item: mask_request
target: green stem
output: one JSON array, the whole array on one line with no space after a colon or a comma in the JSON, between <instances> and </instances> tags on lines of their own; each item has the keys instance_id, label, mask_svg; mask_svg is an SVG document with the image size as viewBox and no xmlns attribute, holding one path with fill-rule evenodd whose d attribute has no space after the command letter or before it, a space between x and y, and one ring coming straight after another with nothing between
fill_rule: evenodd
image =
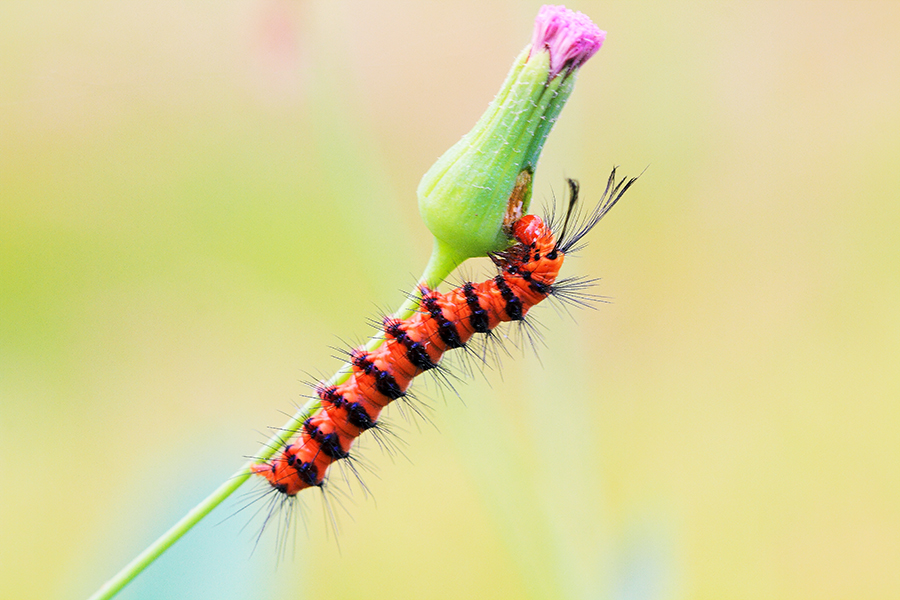
<instances>
[{"instance_id":1,"label":"green stem","mask_svg":"<svg viewBox=\"0 0 900 600\"><path fill-rule=\"evenodd\" d=\"M298 431L302 424L320 405L319 400L310 400L294 414L292 418L270 438L266 444L258 451L256 460L247 463L233 476L228 479L122 569L91 596L88 600L107 600L113 597L164 552L245 482L250 476L250 468L252 464L269 460ZM432 255L418 284L433 289L449 275L465 259L457 253L436 239ZM394 315L399 319L407 319L418 309L418 285L415 293L411 294ZM328 382L329 385L338 385L348 379L351 373L351 366L345 363ZM365 345L367 351L373 351L383 343L384 337L381 332Z\"/></svg>"}]
</instances>

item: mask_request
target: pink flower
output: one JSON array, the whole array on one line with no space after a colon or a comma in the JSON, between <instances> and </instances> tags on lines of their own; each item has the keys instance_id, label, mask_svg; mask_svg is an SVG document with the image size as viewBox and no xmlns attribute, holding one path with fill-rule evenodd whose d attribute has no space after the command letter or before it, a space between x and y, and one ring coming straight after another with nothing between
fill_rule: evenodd
<instances>
[{"instance_id":1,"label":"pink flower","mask_svg":"<svg viewBox=\"0 0 900 600\"><path fill-rule=\"evenodd\" d=\"M545 49L550 53L550 66L549 81L562 72L566 76L575 71L600 49L606 37L606 32L601 30L583 13L570 10L561 5L544 5L536 16L531 49L532 53Z\"/></svg>"},{"instance_id":2,"label":"pink flower","mask_svg":"<svg viewBox=\"0 0 900 600\"><path fill-rule=\"evenodd\" d=\"M420 214L435 237L436 256L443 260L449 257L458 264L464 259L500 251L508 247L509 237L504 225L511 214L524 214L528 209L532 191L531 183L544 143L574 87L576 71L601 47L606 35L584 15L561 6L543 6L536 18L532 43L520 52L499 92L475 127L440 158L423 177L418 188Z\"/></svg>"}]
</instances>

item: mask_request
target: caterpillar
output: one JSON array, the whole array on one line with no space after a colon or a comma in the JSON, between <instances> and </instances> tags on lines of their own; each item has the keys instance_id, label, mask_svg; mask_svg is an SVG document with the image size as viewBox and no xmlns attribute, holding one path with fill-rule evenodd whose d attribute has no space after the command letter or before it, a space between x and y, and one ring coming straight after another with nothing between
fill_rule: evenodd
<instances>
[{"instance_id":1,"label":"caterpillar","mask_svg":"<svg viewBox=\"0 0 900 600\"><path fill-rule=\"evenodd\" d=\"M321 406L303 422L298 435L271 460L251 465L251 472L265 479L276 493L291 499L304 489L323 486L331 463L350 458L352 444L361 434L376 427L381 411L392 402L404 396L413 379L420 374L438 367L446 351L465 347L476 333L489 334L502 322L524 321L531 308L551 296L580 305L590 298L583 290L595 281L582 278L557 279L565 256L582 248L582 239L618 201L637 178L617 180L614 168L596 208L585 215L578 209L579 187L575 180L567 180L571 197L560 229L552 211L546 221L536 215L524 215L508 227L512 246L489 256L498 269L497 275L480 283L466 282L445 294L420 284L417 311L408 319L384 318L381 324L385 342L371 352L359 347L350 352L351 374L341 385L317 384L315 391Z\"/></svg>"}]
</instances>

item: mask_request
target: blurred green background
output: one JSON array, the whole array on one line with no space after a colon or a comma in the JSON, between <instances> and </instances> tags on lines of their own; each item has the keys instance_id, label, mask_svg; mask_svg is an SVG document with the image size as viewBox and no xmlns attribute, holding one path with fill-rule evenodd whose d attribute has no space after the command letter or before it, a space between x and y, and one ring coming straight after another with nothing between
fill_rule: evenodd
<instances>
[{"instance_id":1,"label":"blurred green background","mask_svg":"<svg viewBox=\"0 0 900 600\"><path fill-rule=\"evenodd\" d=\"M900 594L900 2L633 2L573 3L610 34L602 51L582 69L574 94L546 147L536 180L535 209L576 176L588 200L598 196L614 163L629 175L650 167L565 272L603 277L596 291L613 302L568 317L543 306L534 311L545 329L546 347L514 353L501 369L455 385L463 401L424 385L436 427L393 419L409 461L364 444L372 500L351 485L335 542L317 494L307 493L305 524L279 564L271 531L252 554L259 518L243 529L249 511L227 520L249 497L238 493L128 587L121 598L337 598L888 599ZM365 320L397 306L425 264L431 241L416 212L415 185L432 162L475 123L529 37L538 2L264 2L3 3L0 15L0 597L83 599L234 471L307 392L304 381L334 372L333 351L372 333ZM465 273L480 280L487 266L474 265Z\"/></svg>"}]
</instances>

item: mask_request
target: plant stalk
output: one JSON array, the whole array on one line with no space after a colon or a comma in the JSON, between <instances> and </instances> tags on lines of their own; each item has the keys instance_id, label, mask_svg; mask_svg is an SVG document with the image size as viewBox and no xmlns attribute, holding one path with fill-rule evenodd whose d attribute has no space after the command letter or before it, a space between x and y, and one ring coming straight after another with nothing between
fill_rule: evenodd
<instances>
[{"instance_id":1,"label":"plant stalk","mask_svg":"<svg viewBox=\"0 0 900 600\"><path fill-rule=\"evenodd\" d=\"M228 479L123 568L92 595L88 600L107 600L112 598L187 532L242 485L250 476L250 465L270 459L300 428L305 420L320 407L319 399L312 399L296 411L292 418L272 436L256 455L256 460L248 462L234 475ZM407 319L417 310L421 285L433 290L465 259L441 242L435 240L433 252L416 289L401 306L395 314L396 319ZM350 363L346 363L328 380L328 385L339 385L348 379L352 372ZM371 352L379 347L385 340L381 331L366 344L366 350Z\"/></svg>"}]
</instances>

